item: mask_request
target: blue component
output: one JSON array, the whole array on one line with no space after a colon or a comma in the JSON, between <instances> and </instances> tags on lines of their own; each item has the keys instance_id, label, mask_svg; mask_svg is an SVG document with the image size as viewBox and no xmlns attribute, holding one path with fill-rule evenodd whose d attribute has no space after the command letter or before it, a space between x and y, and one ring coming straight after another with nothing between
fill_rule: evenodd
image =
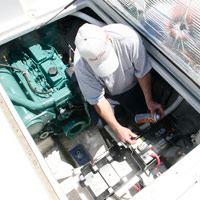
<instances>
[{"instance_id":1,"label":"blue component","mask_svg":"<svg viewBox=\"0 0 200 200\"><path fill-rule=\"evenodd\" d=\"M77 162L80 166L82 166L89 162L91 160L87 153L86 152L84 148L80 143L79 145L78 145L71 150L70 152L73 157Z\"/></svg>"}]
</instances>

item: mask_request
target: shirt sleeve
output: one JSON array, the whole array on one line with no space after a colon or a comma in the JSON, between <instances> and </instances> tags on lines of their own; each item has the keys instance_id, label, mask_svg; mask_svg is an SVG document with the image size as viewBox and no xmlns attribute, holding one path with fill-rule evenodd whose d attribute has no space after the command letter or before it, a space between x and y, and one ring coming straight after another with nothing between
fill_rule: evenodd
<instances>
[{"instance_id":1,"label":"shirt sleeve","mask_svg":"<svg viewBox=\"0 0 200 200\"><path fill-rule=\"evenodd\" d=\"M79 57L79 60L75 59L74 65L74 69L77 80L81 91L84 97L88 102L89 104L94 105L98 103L100 99L104 96L105 92L104 88L95 76L90 67L84 59Z\"/></svg>"},{"instance_id":2,"label":"shirt sleeve","mask_svg":"<svg viewBox=\"0 0 200 200\"><path fill-rule=\"evenodd\" d=\"M136 37L132 38L131 39L132 44L130 48L131 48L132 56L132 62L134 66L135 70L135 75L137 78L141 78L145 76L151 69L152 68L149 62L149 58L145 48L143 44L142 40L138 34L136 34Z\"/></svg>"}]
</instances>

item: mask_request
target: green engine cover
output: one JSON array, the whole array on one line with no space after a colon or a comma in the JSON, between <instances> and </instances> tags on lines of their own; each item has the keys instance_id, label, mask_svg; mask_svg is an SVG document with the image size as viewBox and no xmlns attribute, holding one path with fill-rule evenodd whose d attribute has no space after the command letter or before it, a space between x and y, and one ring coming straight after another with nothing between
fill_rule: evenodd
<instances>
[{"instance_id":1,"label":"green engine cover","mask_svg":"<svg viewBox=\"0 0 200 200\"><path fill-rule=\"evenodd\" d=\"M8 95L12 101L22 120L32 136L34 137L49 135L45 133L62 134L69 136L76 135L90 124L90 119L87 104L79 92L78 94L77 86L68 74L67 70L70 66L64 64L60 56L53 46L43 44L38 42L34 44L32 41L31 45L18 46L15 50L10 50L10 55L8 59L8 62L10 66L14 67L14 69L10 67L4 68L0 68L0 81Z\"/></svg>"}]
</instances>

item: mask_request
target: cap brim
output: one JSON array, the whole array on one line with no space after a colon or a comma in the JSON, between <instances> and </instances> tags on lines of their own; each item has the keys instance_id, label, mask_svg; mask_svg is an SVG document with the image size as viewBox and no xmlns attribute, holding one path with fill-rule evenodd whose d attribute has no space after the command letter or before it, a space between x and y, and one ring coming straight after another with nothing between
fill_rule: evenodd
<instances>
[{"instance_id":1,"label":"cap brim","mask_svg":"<svg viewBox=\"0 0 200 200\"><path fill-rule=\"evenodd\" d=\"M97 66L95 66L93 67L91 63L89 63L94 72L100 77L105 77L111 74L115 71L116 71L119 65L119 61L117 56L113 48L112 48L107 59L102 63Z\"/></svg>"}]
</instances>

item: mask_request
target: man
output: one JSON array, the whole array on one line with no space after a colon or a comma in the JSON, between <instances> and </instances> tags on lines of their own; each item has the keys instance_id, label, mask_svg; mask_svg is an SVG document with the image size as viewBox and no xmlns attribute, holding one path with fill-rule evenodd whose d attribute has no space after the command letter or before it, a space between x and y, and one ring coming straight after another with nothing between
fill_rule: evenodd
<instances>
[{"instance_id":1,"label":"man","mask_svg":"<svg viewBox=\"0 0 200 200\"><path fill-rule=\"evenodd\" d=\"M76 51L75 50L74 67L75 73L82 93L87 101L95 108L91 118L94 122L94 112L98 113L99 118L97 118L95 124L98 125L99 121L108 123L111 127L118 135L122 142L133 144L137 135L135 134L129 129L123 126L117 121L112 108L116 105L122 105L132 118L133 116L141 110L145 111L145 102L152 115L158 110L163 117L163 110L161 105L153 101L151 91L151 77L150 73L151 67L148 61L148 57L140 37L134 30L127 26L122 24L113 24L102 27L86 23L79 28L75 39Z\"/></svg>"}]
</instances>

